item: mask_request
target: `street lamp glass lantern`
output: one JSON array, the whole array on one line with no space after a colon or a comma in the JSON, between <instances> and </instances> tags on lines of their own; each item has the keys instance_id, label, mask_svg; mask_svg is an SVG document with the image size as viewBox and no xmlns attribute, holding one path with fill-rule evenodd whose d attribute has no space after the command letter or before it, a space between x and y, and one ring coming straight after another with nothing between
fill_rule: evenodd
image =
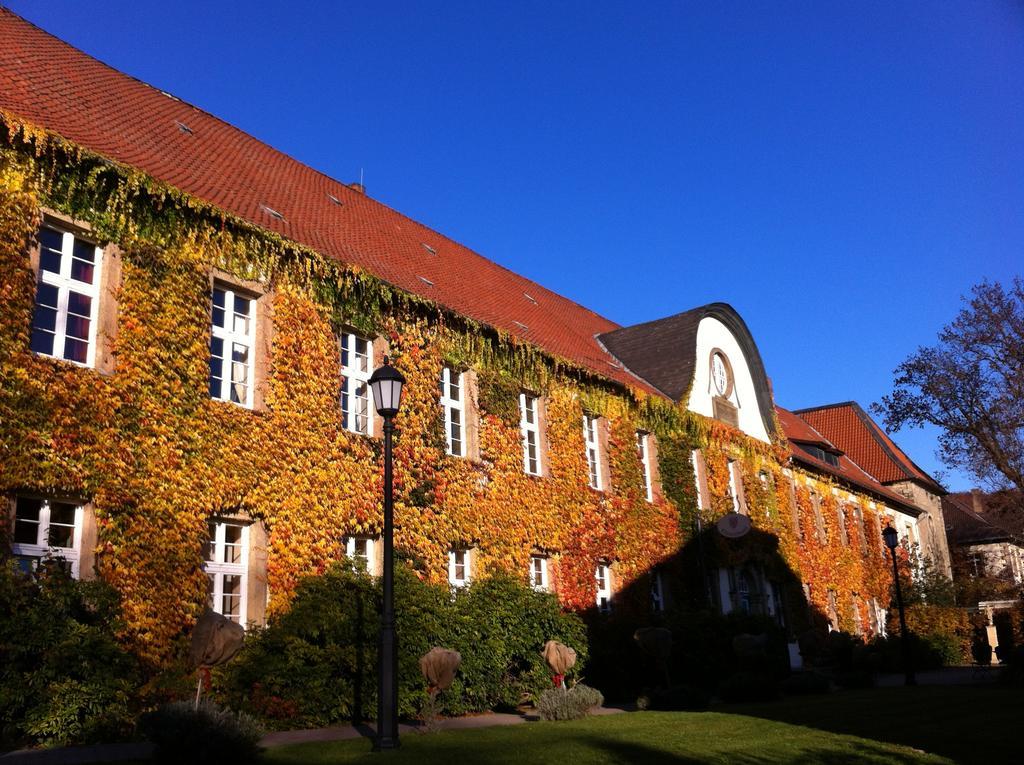
<instances>
[{"instance_id":1,"label":"street lamp glass lantern","mask_svg":"<svg viewBox=\"0 0 1024 765\"><path fill-rule=\"evenodd\" d=\"M890 550L895 550L898 545L898 532L891 525L887 525L885 529L881 532L886 546Z\"/></svg>"},{"instance_id":2,"label":"street lamp glass lantern","mask_svg":"<svg viewBox=\"0 0 1024 765\"><path fill-rule=\"evenodd\" d=\"M389 364L387 357L385 357L383 366L375 370L370 378L369 384L372 389L376 411L384 418L394 417L400 409L402 392L405 381L404 376L396 369Z\"/></svg>"}]
</instances>

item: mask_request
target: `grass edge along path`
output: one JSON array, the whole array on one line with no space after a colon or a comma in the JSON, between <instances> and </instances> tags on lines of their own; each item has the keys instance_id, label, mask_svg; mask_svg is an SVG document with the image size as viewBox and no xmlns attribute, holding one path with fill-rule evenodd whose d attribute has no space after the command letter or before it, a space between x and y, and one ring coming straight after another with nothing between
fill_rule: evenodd
<instances>
[{"instance_id":1,"label":"grass edge along path","mask_svg":"<svg viewBox=\"0 0 1024 765\"><path fill-rule=\"evenodd\" d=\"M954 762L903 746L753 717L717 712L640 712L567 722L543 723L404 736L401 749L383 756L392 764L461 763L579 765L625 763L677 764L682 763L728 763L732 765L766 765L770 763L829 764L896 763L901 765ZM285 745L271 749L264 754L264 762L275 765L381 762L382 755L371 753L369 739Z\"/></svg>"}]
</instances>

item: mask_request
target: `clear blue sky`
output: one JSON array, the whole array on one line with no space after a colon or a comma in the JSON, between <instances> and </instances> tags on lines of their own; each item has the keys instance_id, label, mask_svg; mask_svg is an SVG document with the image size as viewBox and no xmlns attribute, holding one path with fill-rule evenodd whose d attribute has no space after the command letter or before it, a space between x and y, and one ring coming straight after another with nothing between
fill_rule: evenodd
<instances>
[{"instance_id":1,"label":"clear blue sky","mask_svg":"<svg viewBox=\"0 0 1024 765\"><path fill-rule=\"evenodd\" d=\"M853 398L866 406L891 389L893 367L954 316L961 295L982 278L1005 280L1024 270L1024 4L1007 0L948 2L491 3L485 2L262 3L6 1L10 8L97 58L201 107L341 181L357 180L362 168L370 195L624 325L656 318L712 301L728 301L745 317L761 350L780 405L794 408ZM926 470L935 471L934 434L904 431L895 438ZM969 478L949 473L949 488L967 488Z\"/></svg>"}]
</instances>

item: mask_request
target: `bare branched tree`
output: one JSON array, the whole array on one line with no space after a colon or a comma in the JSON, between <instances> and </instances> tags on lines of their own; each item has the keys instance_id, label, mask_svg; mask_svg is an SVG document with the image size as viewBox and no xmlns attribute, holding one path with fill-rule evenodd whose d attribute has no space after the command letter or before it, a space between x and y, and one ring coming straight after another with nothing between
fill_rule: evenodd
<instances>
[{"instance_id":1,"label":"bare branched tree","mask_svg":"<svg viewBox=\"0 0 1024 765\"><path fill-rule=\"evenodd\" d=\"M872 407L890 429L897 430L906 425L917 428L926 423L940 427L939 456L949 467L963 469L977 477L982 485L994 490L1012 488L1024 492L1024 282L1018 276L1009 288L987 281L973 287L957 317L940 332L937 345L920 348L895 369L894 392Z\"/></svg>"}]
</instances>

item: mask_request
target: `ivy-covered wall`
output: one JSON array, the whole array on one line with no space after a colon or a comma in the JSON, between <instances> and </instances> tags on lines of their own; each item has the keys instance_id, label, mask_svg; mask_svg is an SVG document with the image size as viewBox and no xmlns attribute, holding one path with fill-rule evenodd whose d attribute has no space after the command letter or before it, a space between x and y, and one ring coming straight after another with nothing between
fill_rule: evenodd
<instances>
[{"instance_id":1,"label":"ivy-covered wall","mask_svg":"<svg viewBox=\"0 0 1024 765\"><path fill-rule=\"evenodd\" d=\"M32 491L91 500L98 525L97 569L122 595L127 626L125 641L157 665L170 657L175 639L193 623L205 605L206 581L200 564L210 515L244 512L267 527L270 611L286 608L299 577L322 570L342 555L342 535L380 531L381 442L341 428L337 331L346 325L386 338L393 361L409 379L396 442L396 544L428 580L445 580L448 548L467 543L477 547L476 576L501 569L526 574L531 550L559 551L551 577L565 607L582 609L594 604L596 560L614 560L617 583L625 588L687 545L698 511L708 524L730 509L727 459L738 458L754 525L776 540L769 551L720 539L709 555L722 565L752 558L785 566L811 584L812 604L824 614L830 589L846 604L853 593L886 602L885 561L840 543L831 491L819 486L829 541L818 542L805 476L798 476L795 496L789 490L785 444L767 445L659 399L620 389L573 365L259 229L140 175L0 113L0 492ZM29 258L44 206L86 222L101 241L119 247L122 261L113 375L33 355L28 348L35 284ZM210 271L215 268L263 284L274 325L264 408L254 411L208 398ZM446 456L436 382L445 363L474 368L479 379L479 461ZM544 394L548 471L543 479L523 474L517 396L523 385ZM605 493L589 489L581 421L584 410L606 417L611 485ZM638 428L656 435L664 495L646 502L635 436ZM705 451L711 508L697 511L690 454L694 447ZM860 505L870 529L875 512L864 498ZM849 516L849 539L859 539Z\"/></svg>"}]
</instances>

